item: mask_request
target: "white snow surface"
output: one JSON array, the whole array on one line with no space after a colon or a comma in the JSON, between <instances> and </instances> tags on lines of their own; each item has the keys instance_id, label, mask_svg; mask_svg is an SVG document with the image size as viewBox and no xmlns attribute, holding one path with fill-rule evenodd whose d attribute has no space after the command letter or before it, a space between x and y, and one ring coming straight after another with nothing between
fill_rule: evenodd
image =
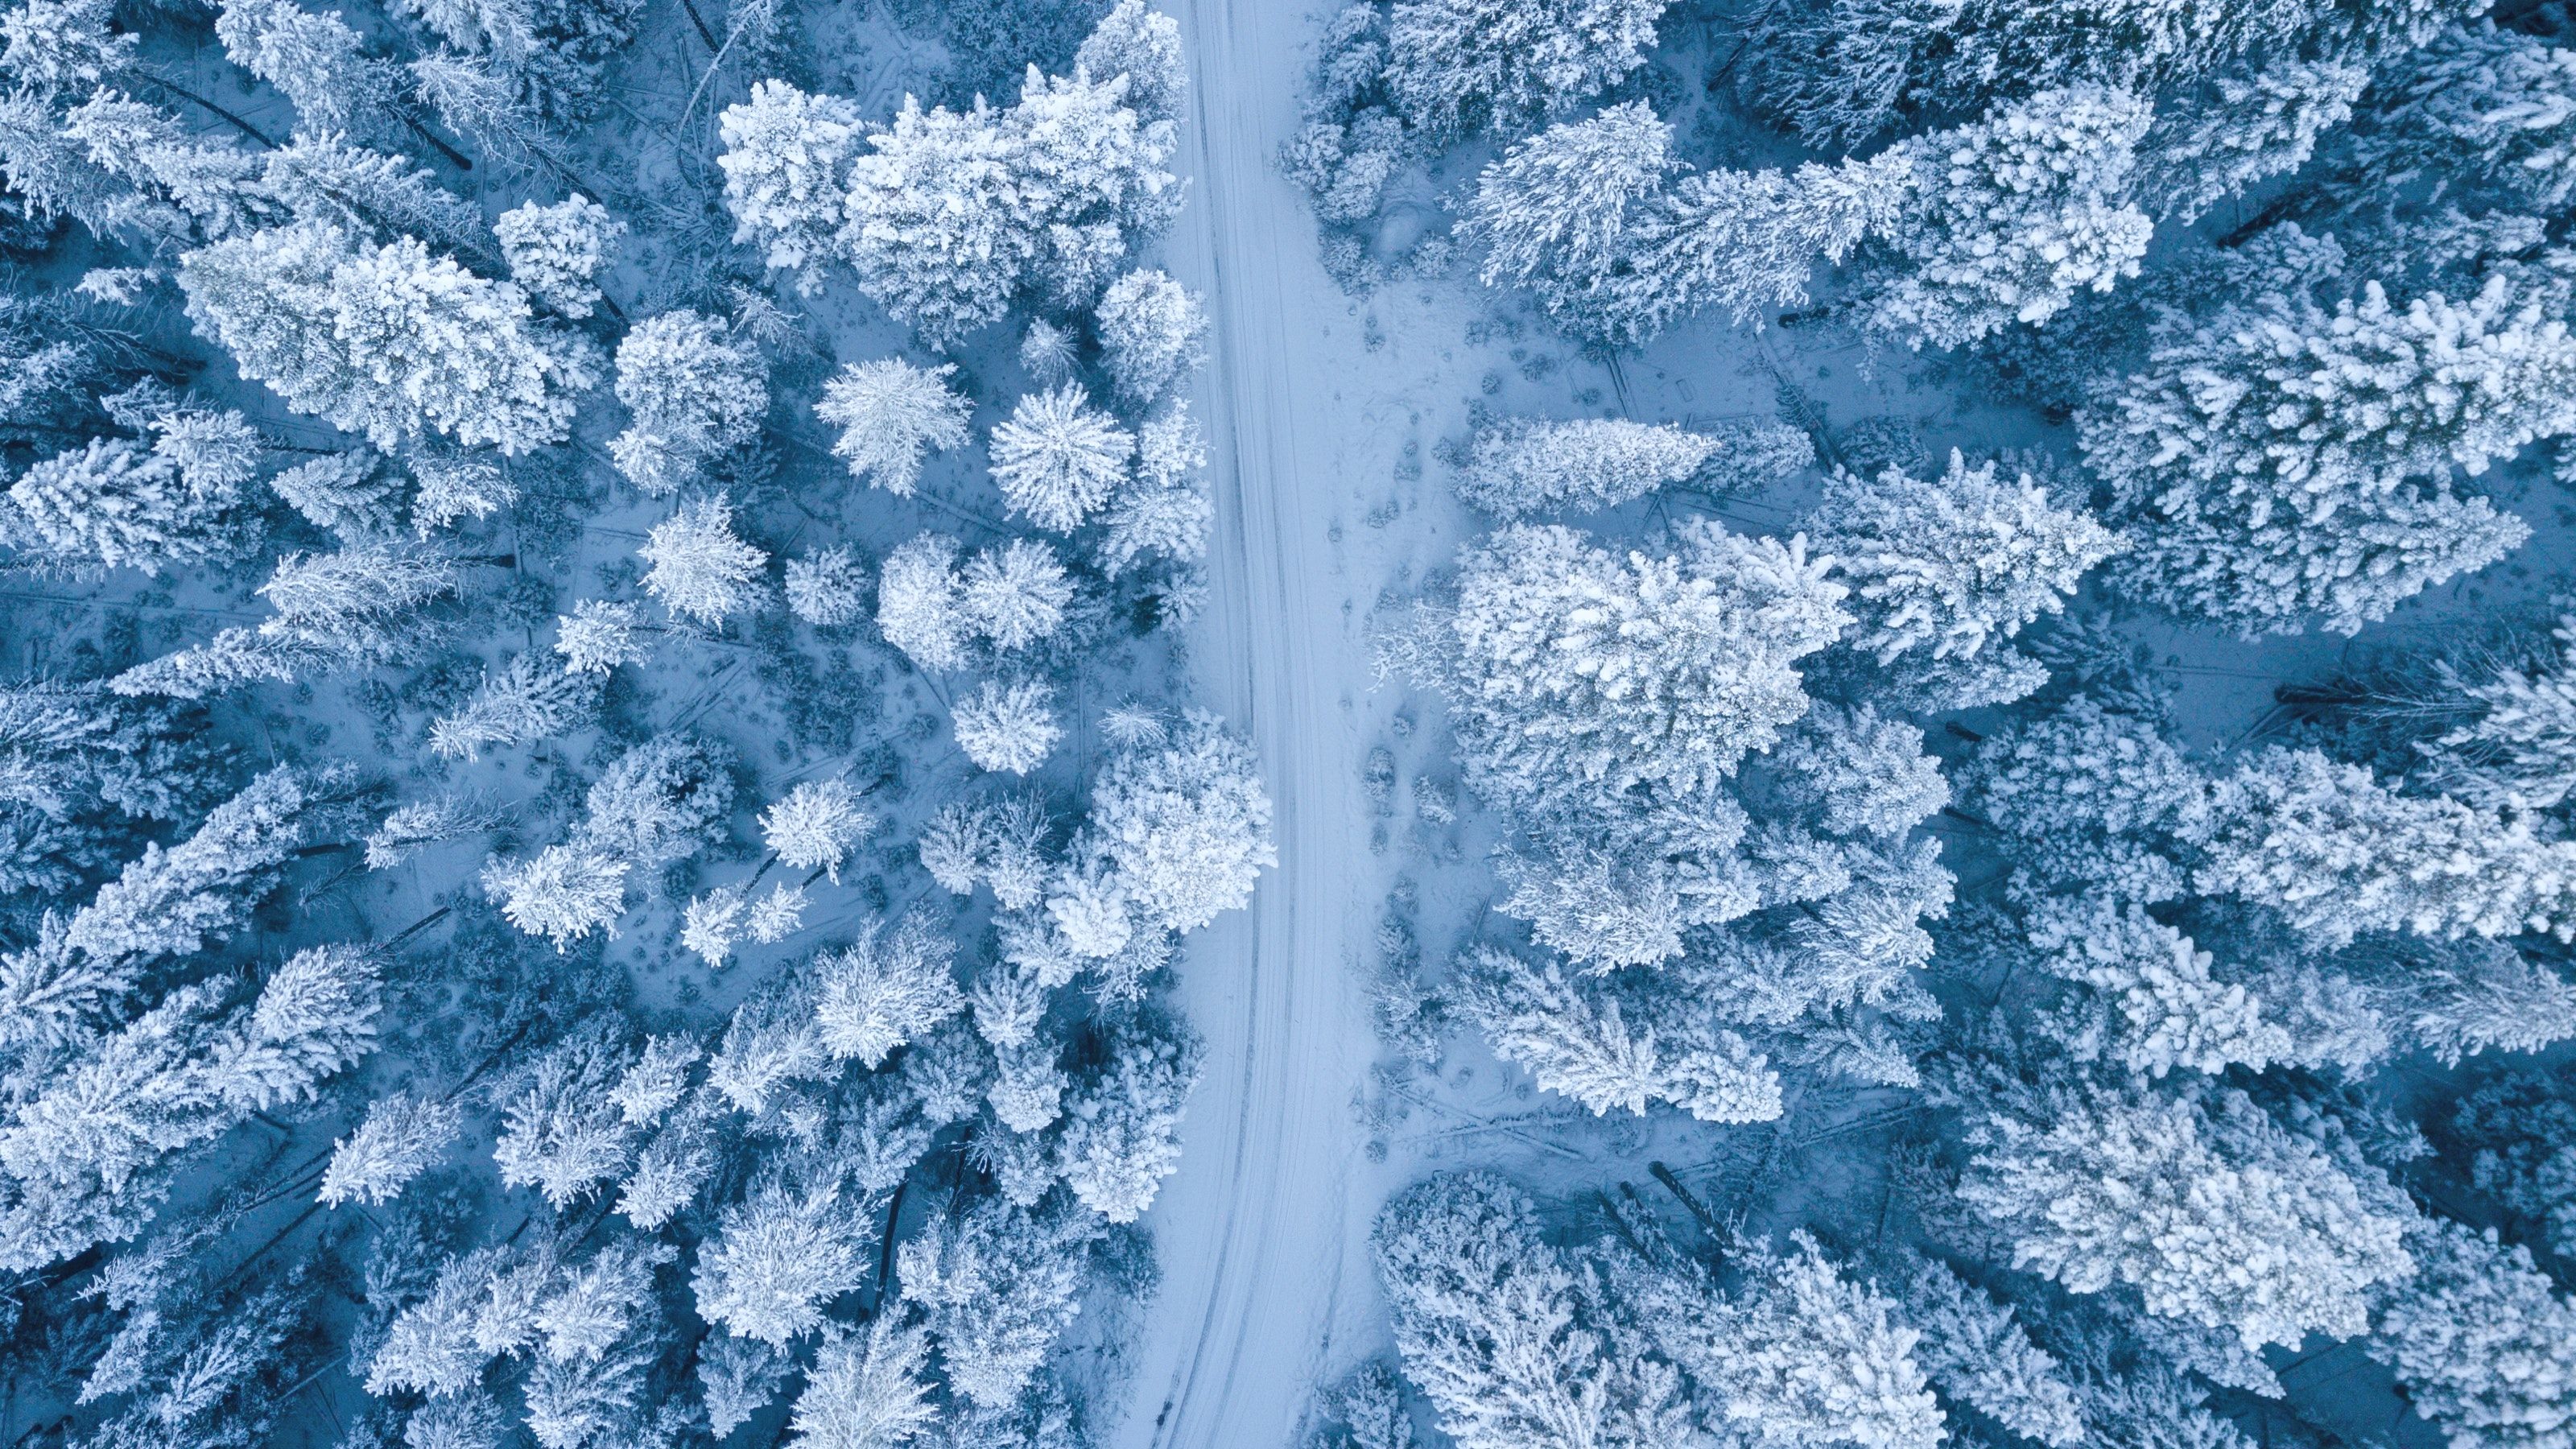
<instances>
[{"instance_id":1,"label":"white snow surface","mask_svg":"<svg viewBox=\"0 0 2576 1449\"><path fill-rule=\"evenodd\" d=\"M1183 1163L1150 1212L1164 1277L1137 1348L1131 1400L1111 1442L1129 1446L1285 1445L1304 1411L1337 1326L1362 1327L1378 1316L1365 1236L1379 1196L1352 1106L1376 1051L1354 961L1376 901L1357 774L1368 736L1355 693L1367 681L1368 647L1331 557L1348 448L1392 458L1396 437L1373 438L1347 415L1343 382L1373 372L1357 326L1318 326L1349 307L1319 266L1315 228L1302 199L1270 162L1293 123L1309 22L1299 7L1276 0L1190 0L1177 6L1195 83L1182 160L1193 194L1169 249L1175 274L1209 298L1215 351L1200 381L1217 506L1209 604L1193 644L1202 700L1250 732L1267 772L1280 865L1242 911L1189 938L1179 998L1207 1044L1206 1071L1183 1126Z\"/></svg>"}]
</instances>

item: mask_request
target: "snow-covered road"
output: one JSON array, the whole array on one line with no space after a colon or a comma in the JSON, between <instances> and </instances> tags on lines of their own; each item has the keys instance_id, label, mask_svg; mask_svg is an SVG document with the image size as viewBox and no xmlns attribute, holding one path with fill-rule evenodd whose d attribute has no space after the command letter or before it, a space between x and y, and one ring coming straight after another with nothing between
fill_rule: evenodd
<instances>
[{"instance_id":1,"label":"snow-covered road","mask_svg":"<svg viewBox=\"0 0 2576 1449\"><path fill-rule=\"evenodd\" d=\"M1335 381L1368 372L1358 327L1338 324L1349 307L1321 270L1310 216L1269 160L1296 120L1295 93L1311 23L1296 0L1184 0L1174 6L1191 53L1195 103L1182 145L1193 195L1169 250L1172 269L1210 299L1215 351L1198 404L1207 427L1218 513L1209 606L1193 645L1202 698L1248 731L1260 752L1275 805L1280 868L1264 877L1252 907L1191 938L1180 998L1207 1043L1206 1074L1185 1124L1183 1164L1151 1212L1165 1278L1148 1320L1117 1442L1138 1449L1284 1449L1315 1382L1338 1301L1347 1312L1370 1294L1364 1248L1368 1170L1352 1105L1375 1050L1351 962L1375 903L1357 766L1364 747L1353 697L1366 689L1366 652L1334 574L1334 468L1355 420L1340 416Z\"/></svg>"}]
</instances>

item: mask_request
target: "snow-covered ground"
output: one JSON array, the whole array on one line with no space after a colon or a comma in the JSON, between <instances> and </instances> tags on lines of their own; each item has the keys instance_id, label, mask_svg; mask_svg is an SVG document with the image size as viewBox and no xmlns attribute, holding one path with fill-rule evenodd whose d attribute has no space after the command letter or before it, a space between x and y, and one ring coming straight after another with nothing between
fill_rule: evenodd
<instances>
[{"instance_id":1,"label":"snow-covered ground","mask_svg":"<svg viewBox=\"0 0 2576 1449\"><path fill-rule=\"evenodd\" d=\"M1359 400L1347 382L1369 370L1360 328L1341 323L1347 303L1322 272L1304 201L1268 163L1295 116L1296 64L1309 24L1297 7L1268 0L1198 0L1179 9L1195 75L1195 113L1183 154L1193 199L1169 251L1176 273L1209 295L1217 349L1202 386L1218 512L1210 606L1194 642L1203 698L1250 732L1268 773L1281 866L1252 904L1191 941L1179 994L1208 1044L1207 1069L1185 1125L1183 1165L1152 1211L1165 1279L1139 1351L1132 1401L1114 1442L1124 1446L1284 1444L1306 1401L1337 1315L1359 1315L1375 1298L1363 1240L1375 1204L1353 1104L1375 1050L1352 963L1375 905L1357 772L1367 746L1366 644L1333 541L1354 465L1391 447L1344 416Z\"/></svg>"}]
</instances>

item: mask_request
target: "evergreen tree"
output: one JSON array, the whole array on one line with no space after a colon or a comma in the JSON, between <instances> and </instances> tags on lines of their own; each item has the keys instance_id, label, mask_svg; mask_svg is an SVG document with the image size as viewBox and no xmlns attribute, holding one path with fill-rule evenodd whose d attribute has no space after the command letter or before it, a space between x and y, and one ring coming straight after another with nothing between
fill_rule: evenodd
<instances>
[{"instance_id":1,"label":"evergreen tree","mask_svg":"<svg viewBox=\"0 0 2576 1449\"><path fill-rule=\"evenodd\" d=\"M1498 1056L1529 1071L1540 1088L1569 1095L1598 1115L1617 1107L1642 1116L1651 1102L1670 1102L1702 1120L1731 1123L1777 1120L1782 1110L1780 1082L1765 1058L1734 1032L1715 1025L1708 1013L1659 993L1629 991L1570 978L1555 964L1534 964L1510 952L1483 946L1462 955L1453 974L1454 1004L1481 1031Z\"/></svg>"},{"instance_id":2,"label":"evergreen tree","mask_svg":"<svg viewBox=\"0 0 2576 1449\"><path fill-rule=\"evenodd\" d=\"M988 679L973 694L958 699L952 710L952 721L959 748L980 769L1024 775L1042 765L1064 736L1052 712L1053 690L1042 682L1024 679L1006 683Z\"/></svg>"},{"instance_id":3,"label":"evergreen tree","mask_svg":"<svg viewBox=\"0 0 2576 1449\"><path fill-rule=\"evenodd\" d=\"M850 168L863 143L861 118L855 105L838 97L808 94L774 78L753 83L746 101L726 107L718 126L724 149L717 162L725 175L725 200L737 223L734 241L761 245L769 268L792 272L798 293L810 297L821 292L824 262L836 254Z\"/></svg>"},{"instance_id":4,"label":"evergreen tree","mask_svg":"<svg viewBox=\"0 0 2576 1449\"><path fill-rule=\"evenodd\" d=\"M1903 1319L1920 1333L1914 1356L1943 1395L1965 1403L2017 1435L2057 1449L2069 1449L2084 1441L2086 1432L2077 1391L2060 1360L2036 1344L2008 1307L2000 1305L1939 1260L1918 1260L1903 1287Z\"/></svg>"},{"instance_id":5,"label":"evergreen tree","mask_svg":"<svg viewBox=\"0 0 2576 1449\"><path fill-rule=\"evenodd\" d=\"M958 574L958 605L978 635L995 649L1007 653L1021 652L1056 636L1074 599L1074 588L1053 549L1042 540L1015 539L996 548L977 552Z\"/></svg>"},{"instance_id":6,"label":"evergreen tree","mask_svg":"<svg viewBox=\"0 0 2576 1449\"><path fill-rule=\"evenodd\" d=\"M1204 363L1207 320L1200 301L1163 272L1143 269L1128 272L1109 285L1095 309L1094 322L1112 383L1121 399L1140 409L1156 402L1187 373Z\"/></svg>"},{"instance_id":7,"label":"evergreen tree","mask_svg":"<svg viewBox=\"0 0 2576 1449\"><path fill-rule=\"evenodd\" d=\"M2092 85L2044 91L2000 109L1989 119L1906 143L1916 160L1916 201L1896 212L1879 236L1896 266L1882 261L1875 292L1864 305L1868 326L1916 346L1953 347L1976 340L2016 322L2040 323L2069 306L2080 289L2107 293L2119 278L2136 276L2153 225L2130 199L2136 150L2152 116L2148 104L2133 94Z\"/></svg>"},{"instance_id":8,"label":"evergreen tree","mask_svg":"<svg viewBox=\"0 0 2576 1449\"><path fill-rule=\"evenodd\" d=\"M1118 0L1079 46L1074 59L1077 70L1104 81L1123 77L1128 82L1124 98L1146 124L1180 121L1189 83L1186 60L1176 20L1149 9L1143 0Z\"/></svg>"},{"instance_id":9,"label":"evergreen tree","mask_svg":"<svg viewBox=\"0 0 2576 1449\"><path fill-rule=\"evenodd\" d=\"M1020 398L1009 419L994 426L989 449L993 474L1012 513L1028 516L1037 526L1067 533L1083 525L1125 483L1136 440L1109 415L1090 409L1088 395L1076 384Z\"/></svg>"},{"instance_id":10,"label":"evergreen tree","mask_svg":"<svg viewBox=\"0 0 2576 1449\"><path fill-rule=\"evenodd\" d=\"M243 490L257 467L259 439L239 414L175 408L154 419L151 443L106 437L35 463L7 489L6 540L40 563L72 569L134 567L156 577L164 568L222 558L246 542Z\"/></svg>"},{"instance_id":11,"label":"evergreen tree","mask_svg":"<svg viewBox=\"0 0 2576 1449\"><path fill-rule=\"evenodd\" d=\"M617 348L615 395L632 412L632 422L607 447L622 472L649 496L668 496L693 479L705 462L756 438L768 401L765 365L756 350L737 339L717 320L683 309L651 316L631 330Z\"/></svg>"},{"instance_id":12,"label":"evergreen tree","mask_svg":"<svg viewBox=\"0 0 2576 1449\"><path fill-rule=\"evenodd\" d=\"M1182 1110L1201 1073L1197 1041L1184 1035L1137 1027L1112 1033L1102 1047L1107 1060L1093 1077L1076 1085L1063 1101L1064 1126L1054 1148L1061 1177L1076 1199L1114 1224L1133 1222L1149 1208L1164 1178L1177 1169L1180 1154L1177 1136Z\"/></svg>"},{"instance_id":13,"label":"evergreen tree","mask_svg":"<svg viewBox=\"0 0 2576 1449\"><path fill-rule=\"evenodd\" d=\"M924 368L893 358L848 365L826 385L814 412L826 423L841 429L833 451L848 463L852 474L900 497L909 497L917 486L926 453L953 449L967 441L970 404L947 385L955 364Z\"/></svg>"},{"instance_id":14,"label":"evergreen tree","mask_svg":"<svg viewBox=\"0 0 2576 1449\"><path fill-rule=\"evenodd\" d=\"M2376 283L2328 311L2299 294L2270 293L2158 346L2145 371L2105 387L2078 424L2087 463L2111 484L2113 517L2138 545L2116 572L2128 592L2187 615L2230 625L2249 636L2301 630L2314 613L2332 630L2351 634L2424 588L2493 561L2528 535L2521 522L2451 488L2452 469L2478 474L2530 442L2576 427L2576 343L2554 315L2565 308L2566 284L2554 262L2501 267L2465 302L2430 293L2399 309Z\"/></svg>"},{"instance_id":15,"label":"evergreen tree","mask_svg":"<svg viewBox=\"0 0 2576 1449\"><path fill-rule=\"evenodd\" d=\"M589 673L550 667L533 650L515 656L497 672L488 670L478 691L460 710L432 721L429 738L431 750L442 758L476 760L482 747L527 744L561 734L586 723L597 703L597 678Z\"/></svg>"},{"instance_id":16,"label":"evergreen tree","mask_svg":"<svg viewBox=\"0 0 2576 1449\"><path fill-rule=\"evenodd\" d=\"M1848 585L1860 628L1846 642L1884 667L1924 676L1940 707L1962 708L2005 701L2026 684L2009 641L2029 621L2060 612L2087 569L2118 551L2122 541L2081 511L2057 509L2027 472L2014 485L1997 482L1995 463L1971 470L1955 450L1944 477L1929 484L1891 468L1871 482L1839 472L1806 524L1814 548L1830 556Z\"/></svg>"},{"instance_id":17,"label":"evergreen tree","mask_svg":"<svg viewBox=\"0 0 2576 1449\"><path fill-rule=\"evenodd\" d=\"M733 513L727 496L722 492L685 499L668 518L654 526L637 554L650 566L642 581L647 592L676 616L710 627L720 626L728 617L757 608L763 593L758 581L769 554L743 540L733 531Z\"/></svg>"},{"instance_id":18,"label":"evergreen tree","mask_svg":"<svg viewBox=\"0 0 2576 1449\"><path fill-rule=\"evenodd\" d=\"M550 206L528 202L503 213L493 222L493 232L508 263L512 279L536 299L563 316L575 319L588 318L603 299L597 278L609 265L627 227L604 207L578 194Z\"/></svg>"},{"instance_id":19,"label":"evergreen tree","mask_svg":"<svg viewBox=\"0 0 2576 1449\"><path fill-rule=\"evenodd\" d=\"M1259 869L1278 863L1270 838L1271 806L1250 748L1214 715L1190 710L1165 738L1137 743L1114 753L1093 780L1089 826L1099 850L1114 871L1117 891L1149 920L1171 930L1190 931L1248 903Z\"/></svg>"},{"instance_id":20,"label":"evergreen tree","mask_svg":"<svg viewBox=\"0 0 2576 1449\"><path fill-rule=\"evenodd\" d=\"M850 850L876 830L877 818L858 803L858 793L843 777L800 783L762 814L761 825L767 845L785 866L798 871L823 870L837 884L839 870Z\"/></svg>"},{"instance_id":21,"label":"evergreen tree","mask_svg":"<svg viewBox=\"0 0 2576 1449\"><path fill-rule=\"evenodd\" d=\"M336 1207L345 1202L381 1206L394 1200L409 1183L444 1156L459 1134L462 1114L452 1103L397 1093L371 1100L364 1120L354 1132L338 1140L322 1177L318 1196L323 1205Z\"/></svg>"},{"instance_id":22,"label":"evergreen tree","mask_svg":"<svg viewBox=\"0 0 2576 1449\"><path fill-rule=\"evenodd\" d=\"M1468 448L1457 487L1462 499L1504 520L1558 508L1591 509L1615 507L1692 478L1720 449L1720 440L1670 424L1644 425L1621 419L1580 419L1564 422L1510 419L1479 429Z\"/></svg>"},{"instance_id":23,"label":"evergreen tree","mask_svg":"<svg viewBox=\"0 0 2576 1449\"><path fill-rule=\"evenodd\" d=\"M911 1441L940 1418L926 1379L930 1346L926 1329L894 1315L880 1315L862 1332L835 1333L820 1349L793 1411L791 1449L879 1449Z\"/></svg>"},{"instance_id":24,"label":"evergreen tree","mask_svg":"<svg viewBox=\"0 0 2576 1449\"><path fill-rule=\"evenodd\" d=\"M593 599L579 601L570 615L557 616L558 636L554 647L568 673L606 675L622 664L640 664L650 659L650 650L633 637L640 625L634 605Z\"/></svg>"},{"instance_id":25,"label":"evergreen tree","mask_svg":"<svg viewBox=\"0 0 2576 1449\"><path fill-rule=\"evenodd\" d=\"M515 865L494 860L481 877L485 891L499 899L504 914L520 931L547 937L561 951L598 930L614 936L614 921L624 913L626 880L631 863L596 847L558 843Z\"/></svg>"},{"instance_id":26,"label":"evergreen tree","mask_svg":"<svg viewBox=\"0 0 2576 1449\"><path fill-rule=\"evenodd\" d=\"M1431 1403L1441 1429L1465 1449L1536 1449L1542 1445L1639 1445L1674 1442L1688 1425L1676 1422L1677 1374L1661 1360L1623 1355L1579 1315L1578 1279L1541 1233L1535 1206L1512 1185L1486 1174L1461 1174L1429 1180L1398 1195L1380 1213L1371 1239L1406 1374Z\"/></svg>"},{"instance_id":27,"label":"evergreen tree","mask_svg":"<svg viewBox=\"0 0 2576 1449\"><path fill-rule=\"evenodd\" d=\"M834 545L806 559L790 559L784 566L784 594L791 615L818 628L844 628L866 616L867 575L847 545Z\"/></svg>"},{"instance_id":28,"label":"evergreen tree","mask_svg":"<svg viewBox=\"0 0 2576 1449\"><path fill-rule=\"evenodd\" d=\"M2569 1404L2576 1401L2576 1309L2536 1270L2527 1249L2500 1246L2492 1229L2481 1235L2455 1223L2435 1220L2410 1237L2420 1272L2398 1292L2365 1345L2369 1354L2388 1364L2419 1413L2445 1434L2452 1449L2501 1449L2558 1444L2569 1434Z\"/></svg>"},{"instance_id":29,"label":"evergreen tree","mask_svg":"<svg viewBox=\"0 0 2576 1449\"><path fill-rule=\"evenodd\" d=\"M818 958L814 966L815 994L814 1021L824 1047L836 1058L854 1058L871 1071L883 1064L890 1053L964 1011L966 1003L953 978L954 947L925 913L907 914L889 930L882 921L870 921L850 947Z\"/></svg>"},{"instance_id":30,"label":"evergreen tree","mask_svg":"<svg viewBox=\"0 0 2576 1449\"><path fill-rule=\"evenodd\" d=\"M513 454L561 441L569 429L575 396L597 382L588 344L537 325L517 284L487 282L407 236L382 247L356 240L336 226L309 223L225 239L182 257L178 278L199 331L231 352L242 375L267 384L295 411L319 416L389 449L431 433Z\"/></svg>"},{"instance_id":31,"label":"evergreen tree","mask_svg":"<svg viewBox=\"0 0 2576 1449\"><path fill-rule=\"evenodd\" d=\"M1488 287L1508 282L1530 289L1552 318L1583 337L1615 345L1641 343L1671 318L1659 282L1636 276L1640 243L1657 225L1657 201L1680 163L1670 155L1671 131L1644 102L1627 102L1582 122L1562 123L1513 148L1482 172L1461 232L1488 249L1479 276Z\"/></svg>"},{"instance_id":32,"label":"evergreen tree","mask_svg":"<svg viewBox=\"0 0 2576 1449\"><path fill-rule=\"evenodd\" d=\"M2331 945L2347 944L2362 930L2407 931L2433 938L2508 937L2527 931L2576 936L2576 843L2541 838L2521 819L2508 820L2440 796L2403 796L2378 783L2366 767L2337 764L2313 749L2273 749L2260 753L2219 786L2215 798L2216 828L2195 884L2205 893L2237 895L2280 911L2292 924Z\"/></svg>"},{"instance_id":33,"label":"evergreen tree","mask_svg":"<svg viewBox=\"0 0 2576 1449\"><path fill-rule=\"evenodd\" d=\"M897 1279L904 1299L925 1308L924 1322L942 1351L950 1390L981 1409L996 1410L1017 1403L1028 1389L1053 1342L1080 1309L1081 1254L1098 1230L1096 1216L1047 1204L1028 1209L996 1199L982 1199L958 1213L944 1215L897 1250Z\"/></svg>"},{"instance_id":34,"label":"evergreen tree","mask_svg":"<svg viewBox=\"0 0 2576 1449\"><path fill-rule=\"evenodd\" d=\"M781 1348L822 1326L824 1305L863 1280L863 1253L859 1232L865 1205L843 1205L835 1188L799 1193L778 1185L766 1185L726 1212L720 1229L700 1251L692 1286L700 1313L733 1333Z\"/></svg>"},{"instance_id":35,"label":"evergreen tree","mask_svg":"<svg viewBox=\"0 0 2576 1449\"><path fill-rule=\"evenodd\" d=\"M2312 1331L2349 1336L2366 1330L2368 1295L2375 1284L2401 1281L2415 1270L2403 1244L2407 1210L2385 1183L2357 1182L2344 1164L2314 1141L2285 1130L2239 1090L2221 1088L2186 1096L2087 1081L1992 1099L1971 1128L1975 1155L1959 1196L2012 1239L2014 1262L2081 1294L2125 1284L2141 1293L2150 1312L2237 1334L2251 1351L2267 1343L2296 1344Z\"/></svg>"},{"instance_id":36,"label":"evergreen tree","mask_svg":"<svg viewBox=\"0 0 2576 1449\"><path fill-rule=\"evenodd\" d=\"M1544 0L1537 4L1504 0L1399 0L1388 27L1385 84L1404 119L1436 147L1488 130L1509 132L1587 101L1644 64L1667 0Z\"/></svg>"}]
</instances>

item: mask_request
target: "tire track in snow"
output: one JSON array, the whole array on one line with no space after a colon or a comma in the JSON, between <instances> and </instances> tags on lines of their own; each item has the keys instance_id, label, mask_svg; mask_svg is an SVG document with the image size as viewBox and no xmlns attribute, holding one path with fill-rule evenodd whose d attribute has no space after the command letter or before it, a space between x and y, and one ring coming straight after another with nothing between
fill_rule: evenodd
<instances>
[{"instance_id":1,"label":"tire track in snow","mask_svg":"<svg viewBox=\"0 0 2576 1449\"><path fill-rule=\"evenodd\" d=\"M1308 22L1293 0L1175 0L1195 85L1181 163L1193 191L1170 249L1172 270L1209 299L1214 351L1197 406L1207 428L1217 509L1208 608L1194 640L1201 695L1253 738L1274 803L1280 869L1264 875L1252 905L1193 937L1181 970L1179 998L1207 1042L1206 1071L1183 1129L1183 1162L1150 1215L1165 1276L1146 1322L1118 1444L1142 1449L1284 1449L1307 1404L1346 1273L1366 1272L1350 1249L1371 1205L1350 1200L1362 1137L1351 1108L1374 1048L1348 962L1368 861L1357 781L1357 722L1343 697L1366 686L1364 653L1347 634L1328 538L1336 480L1313 471L1342 428L1332 383L1350 375L1357 338L1323 334L1346 304L1322 272L1304 200L1273 170L1272 158L1294 124Z\"/></svg>"}]
</instances>

